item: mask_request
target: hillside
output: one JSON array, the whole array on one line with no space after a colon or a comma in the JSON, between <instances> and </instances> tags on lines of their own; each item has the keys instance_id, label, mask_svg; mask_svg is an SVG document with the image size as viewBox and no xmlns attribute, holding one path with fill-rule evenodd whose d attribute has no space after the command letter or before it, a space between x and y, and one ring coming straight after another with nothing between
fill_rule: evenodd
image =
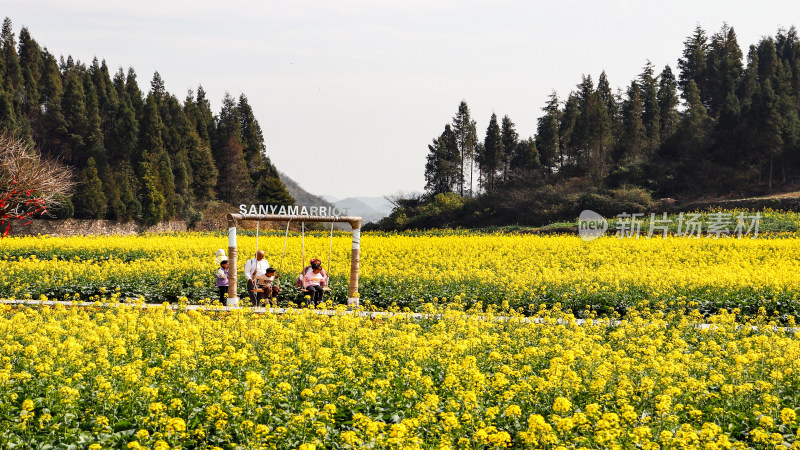
<instances>
[{"instance_id":1,"label":"hillside","mask_svg":"<svg viewBox=\"0 0 800 450\"><path fill-rule=\"evenodd\" d=\"M310 193L301 187L299 184L284 173L279 171L279 175L287 190L295 200L295 205L304 205L325 206L330 207L334 205L323 198Z\"/></svg>"}]
</instances>

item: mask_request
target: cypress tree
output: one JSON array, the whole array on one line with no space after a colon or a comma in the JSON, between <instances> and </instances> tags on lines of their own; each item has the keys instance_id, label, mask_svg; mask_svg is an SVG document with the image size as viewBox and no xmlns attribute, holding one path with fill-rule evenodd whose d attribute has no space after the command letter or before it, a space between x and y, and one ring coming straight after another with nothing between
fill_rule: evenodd
<instances>
[{"instance_id":1,"label":"cypress tree","mask_svg":"<svg viewBox=\"0 0 800 450\"><path fill-rule=\"evenodd\" d=\"M768 37L761 40L757 48L758 56L758 74L759 80L762 85L767 80L774 84L777 71L778 61L775 43L772 37Z\"/></svg>"},{"instance_id":2,"label":"cypress tree","mask_svg":"<svg viewBox=\"0 0 800 450\"><path fill-rule=\"evenodd\" d=\"M560 145L559 152L559 169L562 170L569 166L574 166L576 164L575 157L575 153L573 145L573 135L576 125L577 119L579 115L579 108L577 96L572 92L568 97L561 115L561 120L559 124L559 141Z\"/></svg>"},{"instance_id":3,"label":"cypress tree","mask_svg":"<svg viewBox=\"0 0 800 450\"><path fill-rule=\"evenodd\" d=\"M17 123L12 101L10 94L9 96L0 86L0 132L7 131L15 132L17 128Z\"/></svg>"},{"instance_id":4,"label":"cypress tree","mask_svg":"<svg viewBox=\"0 0 800 450\"><path fill-rule=\"evenodd\" d=\"M197 113L195 120L196 131L205 144L211 148L212 144L211 140L214 132L214 116L202 85L201 84L198 88L195 104Z\"/></svg>"},{"instance_id":5,"label":"cypress tree","mask_svg":"<svg viewBox=\"0 0 800 450\"><path fill-rule=\"evenodd\" d=\"M139 125L134 108L129 99L125 97L118 102L116 106L110 131L107 136L109 156L112 161L124 161L131 163L138 160L140 156L139 137L140 132Z\"/></svg>"},{"instance_id":6,"label":"cypress tree","mask_svg":"<svg viewBox=\"0 0 800 450\"><path fill-rule=\"evenodd\" d=\"M773 184L774 160L781 157L784 144L783 137L783 118L780 114L780 109L779 100L773 89L769 78L763 81L760 97L760 114L759 141L762 146L764 155L768 161L767 174L768 172L768 187L771 191Z\"/></svg>"},{"instance_id":7,"label":"cypress tree","mask_svg":"<svg viewBox=\"0 0 800 450\"><path fill-rule=\"evenodd\" d=\"M623 132L620 145L621 149L621 156L635 159L640 157L644 152L647 147L647 131L643 122L643 113L644 107L639 84L635 81L633 81L627 91L627 98L623 105Z\"/></svg>"},{"instance_id":8,"label":"cypress tree","mask_svg":"<svg viewBox=\"0 0 800 450\"><path fill-rule=\"evenodd\" d=\"M459 154L459 161L461 165L458 183L458 194L461 196L472 195L475 151L478 140L477 133L476 122L472 120L468 105L463 99L459 105L457 113L453 118L452 130L455 136L457 146ZM470 184L465 187L466 182Z\"/></svg>"},{"instance_id":9,"label":"cypress tree","mask_svg":"<svg viewBox=\"0 0 800 450\"><path fill-rule=\"evenodd\" d=\"M515 128L515 124L511 120L508 115L505 114L501 122L501 138L503 145L504 152L502 156L500 170L502 174L503 181L507 180L508 176L512 169L511 164L515 157L515 153L518 148L519 140L519 136Z\"/></svg>"},{"instance_id":10,"label":"cypress tree","mask_svg":"<svg viewBox=\"0 0 800 450\"><path fill-rule=\"evenodd\" d=\"M157 172L152 172L149 162L142 162L140 166L140 172L144 174L142 177L141 200L142 211L141 216L144 223L148 225L154 225L164 220L166 214L165 203L165 199L159 188L158 183Z\"/></svg>"},{"instance_id":11,"label":"cypress tree","mask_svg":"<svg viewBox=\"0 0 800 450\"><path fill-rule=\"evenodd\" d=\"M62 111L63 89L62 80L58 65L53 55L45 50L43 52L44 67L39 90L43 113L40 121L34 123L34 131L38 136L38 142L39 148L43 155L54 158L65 159L69 156L70 152L69 148L67 122Z\"/></svg>"},{"instance_id":12,"label":"cypress tree","mask_svg":"<svg viewBox=\"0 0 800 450\"><path fill-rule=\"evenodd\" d=\"M224 149L223 162L220 172L218 187L218 191L220 199L229 203L236 203L253 199L254 193L254 187L246 168L242 146L238 139L231 137Z\"/></svg>"},{"instance_id":13,"label":"cypress tree","mask_svg":"<svg viewBox=\"0 0 800 450\"><path fill-rule=\"evenodd\" d=\"M241 131L241 140L246 163L250 174L254 174L264 165L263 158L266 151L263 134L261 129L247 100L245 95L241 94L238 100L238 110L240 115Z\"/></svg>"},{"instance_id":14,"label":"cypress tree","mask_svg":"<svg viewBox=\"0 0 800 450\"><path fill-rule=\"evenodd\" d=\"M162 136L165 130L164 125L158 112L158 107L154 96L148 96L145 105L140 123L139 147L144 155L149 155L157 159L161 153L166 153Z\"/></svg>"},{"instance_id":15,"label":"cypress tree","mask_svg":"<svg viewBox=\"0 0 800 450\"><path fill-rule=\"evenodd\" d=\"M2 51L4 63L4 88L6 92L11 94L13 98L17 97L17 91L22 91L23 87L23 76L17 52L17 46L11 20L7 17L3 20L2 30L0 33L0 41L2 44ZM19 106L15 104L15 108Z\"/></svg>"},{"instance_id":16,"label":"cypress tree","mask_svg":"<svg viewBox=\"0 0 800 450\"><path fill-rule=\"evenodd\" d=\"M450 186L445 167L446 165L446 144L444 141L444 133L450 129L450 125L448 124L445 131L438 137L434 139L432 143L428 145L428 154L426 158L425 172L424 173L426 183L425 188L426 193L431 197L443 193L450 192Z\"/></svg>"},{"instance_id":17,"label":"cypress tree","mask_svg":"<svg viewBox=\"0 0 800 450\"><path fill-rule=\"evenodd\" d=\"M73 67L67 71L64 77L64 94L62 98L62 108L67 127L69 146L69 154L64 155L65 159L72 164L78 164L82 165L88 157L85 153L86 144L85 140L89 133L89 125L86 106L86 99L84 89L83 79L77 67Z\"/></svg>"},{"instance_id":18,"label":"cypress tree","mask_svg":"<svg viewBox=\"0 0 800 450\"><path fill-rule=\"evenodd\" d=\"M660 131L660 135L662 142L667 140L675 133L680 117L677 107L679 103L677 92L677 82L669 65L666 65L659 76L659 84L657 97L660 116L659 122L661 127Z\"/></svg>"},{"instance_id":19,"label":"cypress tree","mask_svg":"<svg viewBox=\"0 0 800 450\"><path fill-rule=\"evenodd\" d=\"M211 150L207 143L202 141L195 131L191 130L186 137L186 141L188 157L192 173L192 181L191 185L193 194L196 199L200 201L206 201L211 200L215 197L214 189L216 185L219 174L215 165Z\"/></svg>"},{"instance_id":20,"label":"cypress tree","mask_svg":"<svg viewBox=\"0 0 800 450\"><path fill-rule=\"evenodd\" d=\"M723 23L722 29L712 36L707 59L707 86L701 96L708 107L708 111L711 117L718 117L721 107L726 98L728 93L735 89L739 85L743 72L742 59L743 55L737 41L734 29Z\"/></svg>"},{"instance_id":21,"label":"cypress tree","mask_svg":"<svg viewBox=\"0 0 800 450\"><path fill-rule=\"evenodd\" d=\"M699 92L704 91L707 77L707 70L706 63L709 44L704 30L698 25L695 29L694 34L684 41L684 49L681 57L678 62L679 74L679 85L684 99L688 100L688 93L689 83L694 82Z\"/></svg>"},{"instance_id":22,"label":"cypress tree","mask_svg":"<svg viewBox=\"0 0 800 450\"><path fill-rule=\"evenodd\" d=\"M42 71L44 64L42 56L42 52L37 42L31 36L27 28L23 27L20 32L19 37L19 58L23 79L23 89L22 108L24 113L31 119L39 116L40 106L39 86L42 75Z\"/></svg>"},{"instance_id":23,"label":"cypress tree","mask_svg":"<svg viewBox=\"0 0 800 450\"><path fill-rule=\"evenodd\" d=\"M483 150L481 155L479 155L479 172L483 174L484 178L484 190L488 192L493 192L496 187L496 178L498 174L499 163L503 160L504 150L500 126L498 122L496 114L493 113L490 119L483 144Z\"/></svg>"},{"instance_id":24,"label":"cypress tree","mask_svg":"<svg viewBox=\"0 0 800 450\"><path fill-rule=\"evenodd\" d=\"M285 185L280 178L276 176L272 176L264 179L259 182L258 193L258 200L266 204L281 205L285 205L287 206L294 205L295 200L289 193Z\"/></svg>"},{"instance_id":25,"label":"cypress tree","mask_svg":"<svg viewBox=\"0 0 800 450\"><path fill-rule=\"evenodd\" d=\"M137 117L143 111L145 103L143 98L143 94L138 85L137 76L133 68L131 66L128 70L125 82L125 87L126 95L137 114Z\"/></svg>"},{"instance_id":26,"label":"cypress tree","mask_svg":"<svg viewBox=\"0 0 800 450\"><path fill-rule=\"evenodd\" d=\"M75 209L76 217L82 218L101 219L105 216L107 198L104 193L103 186L97 170L94 158L89 157L85 167L82 172L78 186L72 199Z\"/></svg>"},{"instance_id":27,"label":"cypress tree","mask_svg":"<svg viewBox=\"0 0 800 450\"><path fill-rule=\"evenodd\" d=\"M137 186L136 177L133 170L127 161L123 161L120 165L114 176L118 186L120 206L118 216L118 220L129 221L139 219L142 213L142 205L137 197Z\"/></svg>"},{"instance_id":28,"label":"cypress tree","mask_svg":"<svg viewBox=\"0 0 800 450\"><path fill-rule=\"evenodd\" d=\"M653 64L648 60L647 63L639 77L639 83L641 87L642 113L642 120L646 133L646 142L645 151L652 156L661 144L660 130L661 132L661 126L660 122L661 110L658 100L658 82L655 77Z\"/></svg>"},{"instance_id":29,"label":"cypress tree","mask_svg":"<svg viewBox=\"0 0 800 450\"><path fill-rule=\"evenodd\" d=\"M541 165L543 166L548 174L552 174L553 170L556 166L556 162L560 147L559 134L560 111L558 98L556 92L552 92L547 103L542 109L545 114L537 120L536 145L539 152Z\"/></svg>"},{"instance_id":30,"label":"cypress tree","mask_svg":"<svg viewBox=\"0 0 800 450\"><path fill-rule=\"evenodd\" d=\"M230 140L234 139L239 147L242 147L241 139L242 131L239 111L235 100L230 94L226 92L222 102L222 107L216 125L214 132L214 142L212 146L212 150L218 167L221 171L226 168L225 163L228 157L227 152Z\"/></svg>"},{"instance_id":31,"label":"cypress tree","mask_svg":"<svg viewBox=\"0 0 800 450\"><path fill-rule=\"evenodd\" d=\"M611 125L612 145L616 144L616 143L619 138L621 127L621 116L619 107L619 103L612 91L605 71L603 71L600 76L598 81L597 92L600 101L604 106Z\"/></svg>"},{"instance_id":32,"label":"cypress tree","mask_svg":"<svg viewBox=\"0 0 800 450\"><path fill-rule=\"evenodd\" d=\"M535 140L531 136L530 138L519 141L516 145L511 162L511 175L519 175L523 177L536 173L540 168L540 159Z\"/></svg>"},{"instance_id":33,"label":"cypress tree","mask_svg":"<svg viewBox=\"0 0 800 450\"><path fill-rule=\"evenodd\" d=\"M687 165L687 169L693 170L699 162L706 158L706 153L709 143L709 132L712 125L712 119L708 116L707 111L701 99L699 89L692 81L687 87L686 96L686 107L679 125L679 131L681 143L680 154L683 155Z\"/></svg>"},{"instance_id":34,"label":"cypress tree","mask_svg":"<svg viewBox=\"0 0 800 450\"><path fill-rule=\"evenodd\" d=\"M158 187L164 198L164 219L169 220L175 217L182 205L175 188L175 178L173 172L170 156L166 152L162 152L158 155L157 166L157 171Z\"/></svg>"}]
</instances>

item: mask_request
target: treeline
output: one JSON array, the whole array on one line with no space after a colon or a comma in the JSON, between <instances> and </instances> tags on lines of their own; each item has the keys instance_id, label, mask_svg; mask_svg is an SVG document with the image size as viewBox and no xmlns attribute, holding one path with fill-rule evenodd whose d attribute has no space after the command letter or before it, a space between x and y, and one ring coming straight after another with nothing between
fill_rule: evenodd
<instances>
[{"instance_id":1,"label":"treeline","mask_svg":"<svg viewBox=\"0 0 800 450\"><path fill-rule=\"evenodd\" d=\"M56 214L61 217L104 218L123 221L138 220L151 224L175 218L198 221L205 205L215 200L231 203L253 202L290 205L294 203L266 153L262 131L244 94L236 99L226 93L219 114L214 115L201 85L196 92L189 91L182 102L166 90L161 76L156 71L146 94L140 89L134 69L120 69L112 76L105 62L96 58L88 66L68 56L58 59L35 41L26 27L20 30L17 42L10 19L5 18L0 36L0 129L31 142L46 157L58 159L74 168L79 184L71 199Z\"/></svg>"},{"instance_id":2,"label":"treeline","mask_svg":"<svg viewBox=\"0 0 800 450\"><path fill-rule=\"evenodd\" d=\"M484 133L479 131L466 103L462 102L452 121L430 145L425 170L425 196L397 199L395 213L380 224L384 228L400 228L455 225L464 226L519 223L536 224L559 219L574 219L581 209L590 208L613 214L657 207L652 198L672 198L683 201L710 196L739 196L792 188L800 179L800 43L794 26L748 47L746 62L733 28L725 24L710 37L699 25L685 41L676 76L669 65L659 70L648 60L639 76L622 89L613 90L604 71L595 83L588 74L563 101L554 91L543 108L534 136L521 140L510 117L492 115Z\"/></svg>"}]
</instances>

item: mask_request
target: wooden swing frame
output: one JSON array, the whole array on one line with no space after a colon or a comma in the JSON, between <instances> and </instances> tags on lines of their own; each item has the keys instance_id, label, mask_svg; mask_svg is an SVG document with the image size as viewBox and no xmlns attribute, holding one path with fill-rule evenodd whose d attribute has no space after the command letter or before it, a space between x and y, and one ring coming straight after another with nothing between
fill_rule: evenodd
<instances>
[{"instance_id":1,"label":"wooden swing frame","mask_svg":"<svg viewBox=\"0 0 800 450\"><path fill-rule=\"evenodd\" d=\"M237 245L237 227L239 222L248 221L254 221L287 222L287 235L289 222L317 222L348 223L352 229L352 243L348 306L359 306L358 287L358 277L360 253L360 233L362 218L355 216L326 216L255 214L227 214L229 251L228 255L229 271L228 306L237 305L239 301L237 290L237 280L238 276L237 265L238 254Z\"/></svg>"}]
</instances>

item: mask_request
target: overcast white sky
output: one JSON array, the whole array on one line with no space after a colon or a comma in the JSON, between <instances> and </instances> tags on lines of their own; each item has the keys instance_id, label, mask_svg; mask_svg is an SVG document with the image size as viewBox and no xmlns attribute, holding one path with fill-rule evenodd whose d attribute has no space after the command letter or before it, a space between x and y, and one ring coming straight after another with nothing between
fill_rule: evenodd
<instances>
[{"instance_id":1,"label":"overcast white sky","mask_svg":"<svg viewBox=\"0 0 800 450\"><path fill-rule=\"evenodd\" d=\"M119 66L135 68L141 88L147 91L154 71L160 72L168 90L183 100L187 90L203 85L217 113L224 93L246 94L263 130L269 155L278 168L316 195L375 196L423 190L426 147L451 119L462 99L467 101L483 137L491 112L512 117L522 138L533 134L546 97L555 89L563 99L580 82L581 74L590 74L595 82L602 70L606 70L613 88L627 86L649 59L660 69L667 63L675 69L684 41L698 23L711 35L726 22L733 26L745 54L749 45L800 18L798 1L644 1L622 0L586 1L487 1L349 0L329 1L81 0L4 0L0 14L11 18L16 33L26 25L36 40L56 55L70 55L89 64L94 56L106 60L113 73Z\"/></svg>"}]
</instances>

